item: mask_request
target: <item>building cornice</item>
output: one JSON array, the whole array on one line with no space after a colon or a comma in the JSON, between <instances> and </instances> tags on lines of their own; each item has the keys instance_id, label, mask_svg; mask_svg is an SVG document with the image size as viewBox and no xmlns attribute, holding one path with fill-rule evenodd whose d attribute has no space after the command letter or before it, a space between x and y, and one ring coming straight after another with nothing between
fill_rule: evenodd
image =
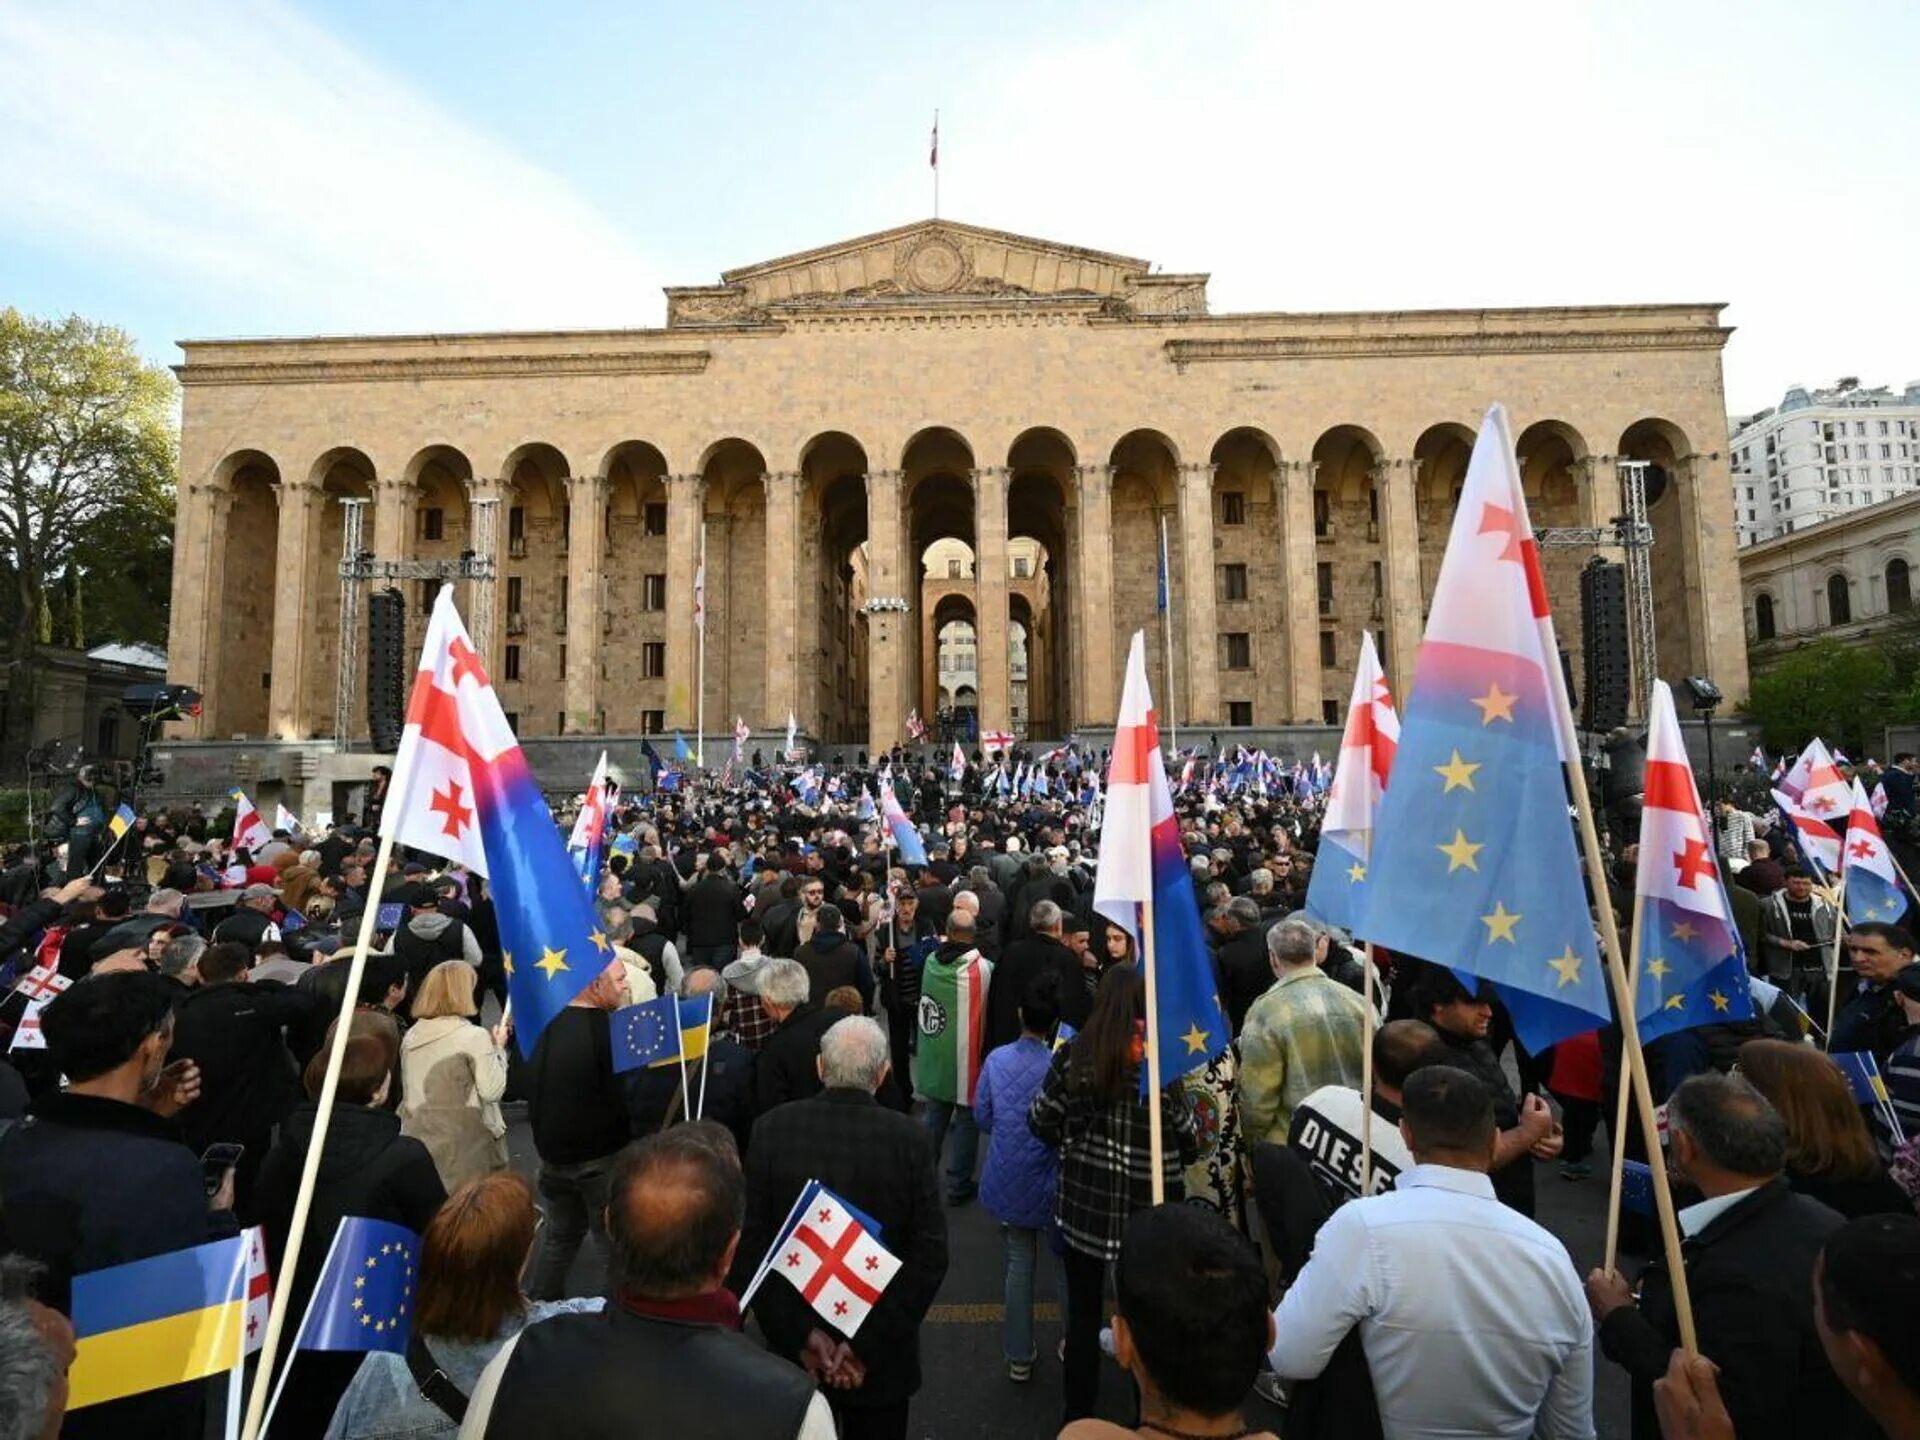
<instances>
[{"instance_id":1,"label":"building cornice","mask_svg":"<svg viewBox=\"0 0 1920 1440\"><path fill-rule=\"evenodd\" d=\"M1284 335L1207 339L1172 338L1163 343L1167 360L1178 368L1197 363L1352 357L1590 352L1640 350L1720 350L1732 332L1718 326L1652 329L1459 331L1411 332L1350 335Z\"/></svg>"},{"instance_id":2,"label":"building cornice","mask_svg":"<svg viewBox=\"0 0 1920 1440\"><path fill-rule=\"evenodd\" d=\"M705 372L712 356L708 350L633 350L478 355L447 355L344 358L332 360L270 360L187 363L173 368L182 386L411 381L427 379L471 379L621 375L696 375Z\"/></svg>"}]
</instances>

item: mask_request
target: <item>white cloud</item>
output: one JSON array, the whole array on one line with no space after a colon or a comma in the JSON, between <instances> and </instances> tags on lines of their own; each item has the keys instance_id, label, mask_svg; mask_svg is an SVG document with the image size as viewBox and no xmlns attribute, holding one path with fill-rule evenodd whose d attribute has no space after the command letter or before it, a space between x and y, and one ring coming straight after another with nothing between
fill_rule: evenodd
<instances>
[{"instance_id":1,"label":"white cloud","mask_svg":"<svg viewBox=\"0 0 1920 1440\"><path fill-rule=\"evenodd\" d=\"M260 318L260 327L387 331L659 323L658 279L645 256L567 183L458 119L276 0L176 0L164 5L66 0L56 6L0 6L0 227L66 252L83 265L138 273L146 284L217 295L220 314Z\"/></svg>"}]
</instances>

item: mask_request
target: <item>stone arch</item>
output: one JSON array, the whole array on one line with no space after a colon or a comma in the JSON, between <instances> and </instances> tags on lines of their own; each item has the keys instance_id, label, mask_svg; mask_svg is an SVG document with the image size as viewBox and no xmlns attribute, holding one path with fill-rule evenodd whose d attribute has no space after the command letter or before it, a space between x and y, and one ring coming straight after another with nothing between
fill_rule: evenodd
<instances>
[{"instance_id":1,"label":"stone arch","mask_svg":"<svg viewBox=\"0 0 1920 1440\"><path fill-rule=\"evenodd\" d=\"M1229 668L1226 652L1217 656L1217 681L1223 717L1232 716L1234 705L1246 705L1254 725L1284 724L1290 719L1291 665L1285 536L1277 480L1283 455L1272 435L1254 426L1239 426L1222 433L1208 453L1213 466L1214 584L1217 626L1222 635L1249 634L1252 668Z\"/></svg>"},{"instance_id":2,"label":"stone arch","mask_svg":"<svg viewBox=\"0 0 1920 1440\"><path fill-rule=\"evenodd\" d=\"M800 450L800 611L795 634L803 637L797 662L802 720L809 729L830 743L864 743L867 737L867 617L863 609L867 594L867 513L865 476L870 464L865 446L846 432L826 431L812 436Z\"/></svg>"},{"instance_id":3,"label":"stone arch","mask_svg":"<svg viewBox=\"0 0 1920 1440\"><path fill-rule=\"evenodd\" d=\"M710 729L721 723L714 717L757 716L765 710L768 629L766 572L767 544L766 462L761 448L736 434L708 445L701 462L706 566L706 713Z\"/></svg>"},{"instance_id":4,"label":"stone arch","mask_svg":"<svg viewBox=\"0 0 1920 1440\"><path fill-rule=\"evenodd\" d=\"M283 478L277 462L261 451L240 451L228 456L215 468L216 482L225 493L224 515L211 540L219 556L212 570L218 581L208 599L208 617L216 639L205 685L204 733L211 738L260 737L268 733L275 624L278 537Z\"/></svg>"},{"instance_id":5,"label":"stone arch","mask_svg":"<svg viewBox=\"0 0 1920 1440\"><path fill-rule=\"evenodd\" d=\"M1324 431L1312 447L1316 549L1316 589L1322 627L1349 634L1362 627L1374 630L1388 674L1395 674L1399 659L1390 643L1386 594L1386 555L1380 544L1385 525L1384 448L1372 431L1355 424L1341 424ZM1349 693L1350 647L1337 643L1334 668L1322 667L1321 695L1334 698Z\"/></svg>"},{"instance_id":6,"label":"stone arch","mask_svg":"<svg viewBox=\"0 0 1920 1440\"><path fill-rule=\"evenodd\" d=\"M1888 614L1902 614L1911 613L1913 606L1910 565L1903 556L1893 556L1886 561L1883 571L1883 578Z\"/></svg>"},{"instance_id":7,"label":"stone arch","mask_svg":"<svg viewBox=\"0 0 1920 1440\"><path fill-rule=\"evenodd\" d=\"M1178 448L1164 433L1149 429L1137 429L1123 436L1111 449L1111 549L1117 560L1113 573L1113 653L1117 665L1124 665L1134 631L1144 631L1149 674L1157 678L1166 674L1165 628L1158 620L1158 557L1161 546L1161 521L1165 521L1171 586L1170 605L1178 608L1185 546L1179 523ZM1156 697L1157 707L1172 714L1173 699ZM1179 696L1185 697L1187 684L1179 682Z\"/></svg>"},{"instance_id":8,"label":"stone arch","mask_svg":"<svg viewBox=\"0 0 1920 1440\"><path fill-rule=\"evenodd\" d=\"M1018 737L1066 735L1074 709L1071 636L1073 631L1074 562L1077 556L1077 452L1061 430L1037 426L1018 437L1008 451L1007 526L1011 572L1007 581L1009 628L1018 614L1024 614L1024 652L1018 655L1008 628L1008 690L1011 731Z\"/></svg>"},{"instance_id":9,"label":"stone arch","mask_svg":"<svg viewBox=\"0 0 1920 1440\"><path fill-rule=\"evenodd\" d=\"M1836 570L1828 574L1824 586L1828 624L1835 627L1850 624L1854 619L1850 578L1842 571Z\"/></svg>"},{"instance_id":10,"label":"stone arch","mask_svg":"<svg viewBox=\"0 0 1920 1440\"><path fill-rule=\"evenodd\" d=\"M1698 609L1701 602L1696 534L1698 514L1697 497L1689 493L1692 447L1684 431L1667 419L1649 416L1633 423L1622 434L1616 450L1621 459L1648 463L1645 486L1648 520L1654 534L1649 566L1653 603L1657 675L1673 682L1690 674L1711 674L1713 657L1697 653L1696 638L1704 634Z\"/></svg>"},{"instance_id":11,"label":"stone arch","mask_svg":"<svg viewBox=\"0 0 1920 1440\"><path fill-rule=\"evenodd\" d=\"M627 439L610 446L597 470L607 481L603 530L605 563L601 598L602 634L597 641L606 679L600 690L608 733L641 732L646 711L667 712L665 661L668 615L666 588L668 561L666 458L660 447L645 440Z\"/></svg>"},{"instance_id":12,"label":"stone arch","mask_svg":"<svg viewBox=\"0 0 1920 1440\"><path fill-rule=\"evenodd\" d=\"M1774 640L1777 636L1777 622L1773 597L1767 591L1760 591L1753 598L1753 637L1755 641L1762 642Z\"/></svg>"},{"instance_id":13,"label":"stone arch","mask_svg":"<svg viewBox=\"0 0 1920 1440\"><path fill-rule=\"evenodd\" d=\"M1441 422L1424 429L1414 444L1416 521L1419 544L1423 604L1431 602L1476 435L1470 427L1457 422Z\"/></svg>"}]
</instances>

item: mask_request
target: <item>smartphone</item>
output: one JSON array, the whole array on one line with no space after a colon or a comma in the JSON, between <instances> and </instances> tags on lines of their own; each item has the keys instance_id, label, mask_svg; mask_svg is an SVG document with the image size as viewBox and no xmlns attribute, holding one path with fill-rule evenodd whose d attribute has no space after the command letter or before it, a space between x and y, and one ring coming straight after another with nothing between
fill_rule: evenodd
<instances>
[{"instance_id":1,"label":"smartphone","mask_svg":"<svg viewBox=\"0 0 1920 1440\"><path fill-rule=\"evenodd\" d=\"M210 1198L217 1193L228 1172L235 1168L245 1153L245 1147L237 1143L218 1142L212 1145L206 1150L201 1158L206 1196Z\"/></svg>"}]
</instances>

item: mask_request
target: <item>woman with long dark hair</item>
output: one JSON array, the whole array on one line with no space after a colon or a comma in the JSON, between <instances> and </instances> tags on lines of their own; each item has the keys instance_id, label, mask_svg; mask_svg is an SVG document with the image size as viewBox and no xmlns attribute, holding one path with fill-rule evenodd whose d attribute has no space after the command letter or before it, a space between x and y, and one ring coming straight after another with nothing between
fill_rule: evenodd
<instances>
[{"instance_id":1,"label":"woman with long dark hair","mask_svg":"<svg viewBox=\"0 0 1920 1440\"><path fill-rule=\"evenodd\" d=\"M1027 1117L1033 1135L1060 1149L1061 1164L1053 1214L1066 1251L1067 1313L1064 1352L1065 1420L1070 1421L1092 1414L1098 1389L1099 1345L1106 1267L1118 1258L1128 1217L1153 1205L1149 1108L1142 1098L1140 1077L1145 1045L1145 982L1134 965L1118 963L1102 979L1085 1028L1056 1053ZM1168 1082L1161 1098L1163 1149L1161 1172L1167 1201L1184 1198L1183 1169L1199 1155L1192 1112L1182 1096L1177 1076L1162 1076Z\"/></svg>"},{"instance_id":2,"label":"woman with long dark hair","mask_svg":"<svg viewBox=\"0 0 1920 1440\"><path fill-rule=\"evenodd\" d=\"M1786 1177L1792 1189L1819 1201L1850 1219L1876 1213L1910 1213L1912 1208L1903 1191L1889 1178L1876 1151L1872 1133L1846 1079L1828 1056L1810 1046L1761 1038L1740 1046L1738 1070L1769 1102L1786 1123L1789 1139Z\"/></svg>"}]
</instances>

